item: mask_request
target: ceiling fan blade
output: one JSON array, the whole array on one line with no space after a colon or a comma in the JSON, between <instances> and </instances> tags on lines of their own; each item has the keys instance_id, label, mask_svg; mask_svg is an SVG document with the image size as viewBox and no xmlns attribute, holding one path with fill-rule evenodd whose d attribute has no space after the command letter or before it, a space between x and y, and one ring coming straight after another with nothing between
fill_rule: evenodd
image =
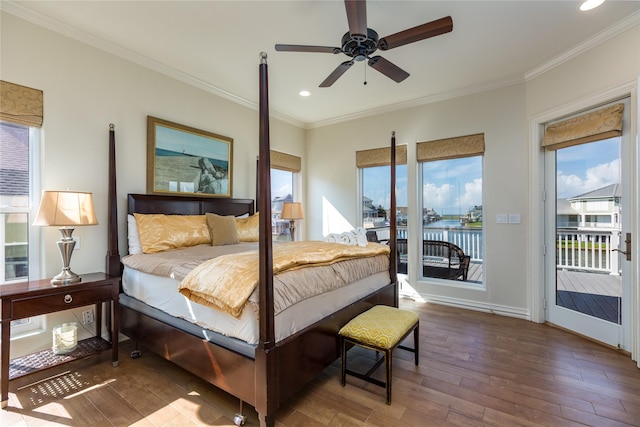
<instances>
[{"instance_id":1,"label":"ceiling fan blade","mask_svg":"<svg viewBox=\"0 0 640 427\"><path fill-rule=\"evenodd\" d=\"M332 53L336 54L341 52L340 48L336 47L321 46L305 45L277 44L275 46L275 50L278 51L303 52L328 53Z\"/></svg>"},{"instance_id":2,"label":"ceiling fan blade","mask_svg":"<svg viewBox=\"0 0 640 427\"><path fill-rule=\"evenodd\" d=\"M329 87L340 77L353 65L354 61L352 60L350 61L346 61L342 63L318 86L320 87Z\"/></svg>"},{"instance_id":3,"label":"ceiling fan blade","mask_svg":"<svg viewBox=\"0 0 640 427\"><path fill-rule=\"evenodd\" d=\"M366 2L365 0L345 0L345 6L349 28L349 32L352 37L357 35L362 37L362 40L365 40L368 34L367 29Z\"/></svg>"},{"instance_id":4,"label":"ceiling fan blade","mask_svg":"<svg viewBox=\"0 0 640 427\"><path fill-rule=\"evenodd\" d=\"M408 73L391 62L380 56L376 56L369 59L368 65L390 78L398 83L406 79L410 74Z\"/></svg>"},{"instance_id":5,"label":"ceiling fan blade","mask_svg":"<svg viewBox=\"0 0 640 427\"><path fill-rule=\"evenodd\" d=\"M380 39L378 43L378 48L382 50L387 50L418 41L446 33L452 31L453 27L452 17L449 16L405 30Z\"/></svg>"}]
</instances>

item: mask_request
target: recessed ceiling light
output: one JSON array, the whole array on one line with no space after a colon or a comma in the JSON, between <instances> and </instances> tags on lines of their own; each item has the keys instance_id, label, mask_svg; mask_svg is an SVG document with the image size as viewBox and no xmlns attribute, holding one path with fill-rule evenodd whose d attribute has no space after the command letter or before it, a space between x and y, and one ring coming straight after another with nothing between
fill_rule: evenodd
<instances>
[{"instance_id":1,"label":"recessed ceiling light","mask_svg":"<svg viewBox=\"0 0 640 427\"><path fill-rule=\"evenodd\" d=\"M587 11L595 8L601 5L606 0L586 0L580 5L580 10L585 11Z\"/></svg>"},{"instance_id":2,"label":"recessed ceiling light","mask_svg":"<svg viewBox=\"0 0 640 427\"><path fill-rule=\"evenodd\" d=\"M299 92L299 95L303 97L307 97L310 96L310 92L306 90L303 90Z\"/></svg>"}]
</instances>

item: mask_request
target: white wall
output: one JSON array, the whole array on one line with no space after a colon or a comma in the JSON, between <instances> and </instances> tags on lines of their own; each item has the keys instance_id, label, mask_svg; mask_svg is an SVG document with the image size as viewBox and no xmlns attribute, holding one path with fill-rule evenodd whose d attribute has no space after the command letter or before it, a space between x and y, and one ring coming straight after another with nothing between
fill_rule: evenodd
<instances>
[{"instance_id":1,"label":"white wall","mask_svg":"<svg viewBox=\"0 0 640 427\"><path fill-rule=\"evenodd\" d=\"M307 136L307 157L314 160L307 165L308 222L307 233L310 238L321 238L326 231L343 231L342 217L350 227L357 224L358 201L356 196L357 174L355 167L355 152L364 149L389 146L391 131L396 131L396 144L408 144L409 218L410 235L419 235L420 220L417 216L421 203L417 197L416 142L481 133L485 133L484 180L483 184L485 229L485 290L436 285L432 283L416 283L415 278L410 279L411 285L426 297L437 298L453 298L462 304L490 305L496 311L512 311L523 317L527 306L525 287L527 212L527 148L525 109L525 87L521 84L492 91L325 127L309 130ZM497 213L520 213L523 221L518 225L512 224L496 225L495 218ZM413 254L418 252L417 239L409 240ZM327 204L339 214L337 219L327 213Z\"/></svg>"},{"instance_id":2,"label":"white wall","mask_svg":"<svg viewBox=\"0 0 640 427\"><path fill-rule=\"evenodd\" d=\"M42 189L68 189L93 192L99 226L78 227L73 234L81 237L81 249L74 252L71 263L72 270L79 274L105 270L107 237L108 125L115 124L120 235L120 252L126 254L126 193L146 193L146 116L150 115L233 138L233 197L255 198L255 168L258 151L258 112L175 80L84 44L34 25L6 13L1 14L1 52L0 79L44 90L44 120L42 128ZM304 157L304 130L273 119L270 124L272 149ZM50 277L58 273L62 267L56 243L59 233L54 227L43 231L43 257L42 277ZM50 346L50 328L59 322L75 320L72 313L48 316L48 331L39 337L14 343L11 357ZM257 86L257 57L256 53L256 80L246 83Z\"/></svg>"}]
</instances>

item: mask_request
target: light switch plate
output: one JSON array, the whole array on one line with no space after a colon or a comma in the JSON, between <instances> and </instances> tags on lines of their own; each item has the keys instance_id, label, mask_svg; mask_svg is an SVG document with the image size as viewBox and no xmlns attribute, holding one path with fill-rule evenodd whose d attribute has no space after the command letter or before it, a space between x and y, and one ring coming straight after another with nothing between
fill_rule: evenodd
<instances>
[{"instance_id":1,"label":"light switch plate","mask_svg":"<svg viewBox=\"0 0 640 427\"><path fill-rule=\"evenodd\" d=\"M512 224L520 224L521 220L521 216L519 213L515 213L513 214L509 214L508 221Z\"/></svg>"},{"instance_id":2,"label":"light switch plate","mask_svg":"<svg viewBox=\"0 0 640 427\"><path fill-rule=\"evenodd\" d=\"M508 220L508 218L507 214L497 214L496 217L496 223L499 224L506 224Z\"/></svg>"}]
</instances>

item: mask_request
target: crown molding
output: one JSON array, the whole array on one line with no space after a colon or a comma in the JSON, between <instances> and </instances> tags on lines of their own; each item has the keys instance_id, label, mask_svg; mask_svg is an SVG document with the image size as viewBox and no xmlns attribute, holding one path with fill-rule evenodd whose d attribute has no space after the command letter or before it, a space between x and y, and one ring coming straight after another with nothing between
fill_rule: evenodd
<instances>
[{"instance_id":1,"label":"crown molding","mask_svg":"<svg viewBox=\"0 0 640 427\"><path fill-rule=\"evenodd\" d=\"M520 77L517 78L502 80L483 85L472 86L419 98L414 99L399 103L392 104L377 108L324 120L311 123L307 123L306 128L310 129L323 127L357 119L398 111L461 97L475 94L498 89L524 83L524 79Z\"/></svg>"},{"instance_id":2,"label":"crown molding","mask_svg":"<svg viewBox=\"0 0 640 427\"><path fill-rule=\"evenodd\" d=\"M537 77L553 69L610 39L626 31L635 26L640 24L640 10L623 19L615 24L584 41L578 45L568 50L525 74L524 79L528 81Z\"/></svg>"},{"instance_id":3,"label":"crown molding","mask_svg":"<svg viewBox=\"0 0 640 427\"><path fill-rule=\"evenodd\" d=\"M0 1L0 10L4 11L36 25L109 53L197 88L251 109L258 111L259 107L258 103L244 98L227 91L198 78L178 70L172 67L132 51L119 45L95 36L28 8L19 2L11 1ZM270 116L274 118L301 128L305 127L304 123L289 116L270 109Z\"/></svg>"}]
</instances>

